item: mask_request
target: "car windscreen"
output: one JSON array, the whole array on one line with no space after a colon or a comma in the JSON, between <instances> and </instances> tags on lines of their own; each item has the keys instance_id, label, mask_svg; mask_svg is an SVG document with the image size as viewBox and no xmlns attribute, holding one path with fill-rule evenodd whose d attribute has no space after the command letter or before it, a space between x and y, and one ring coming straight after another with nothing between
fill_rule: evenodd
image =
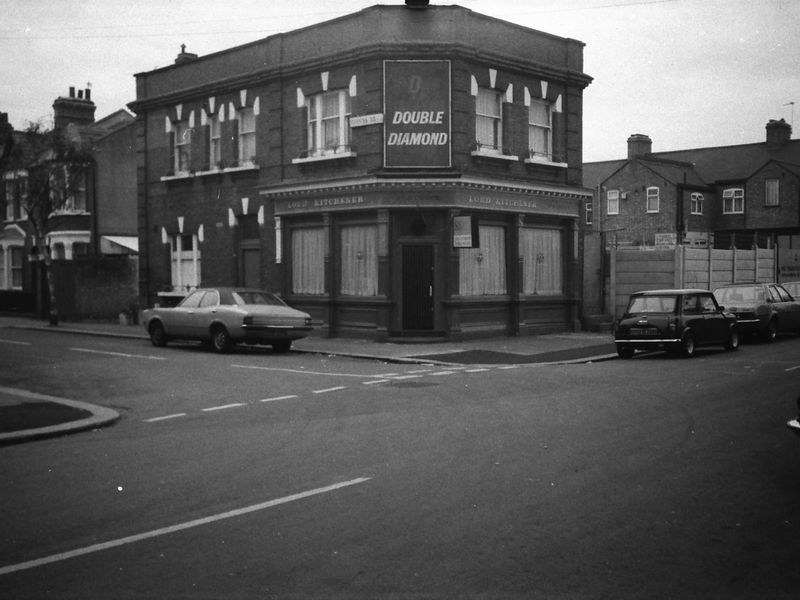
<instances>
[{"instance_id":1,"label":"car windscreen","mask_svg":"<svg viewBox=\"0 0 800 600\"><path fill-rule=\"evenodd\" d=\"M727 305L734 306L738 304L757 304L764 303L766 299L763 287L759 286L733 286L732 287L718 288L714 293L718 303L722 305Z\"/></svg>"},{"instance_id":2,"label":"car windscreen","mask_svg":"<svg viewBox=\"0 0 800 600\"><path fill-rule=\"evenodd\" d=\"M231 293L236 304L241 305L259 305L282 306L286 305L279 297L272 293L256 291L238 291Z\"/></svg>"},{"instance_id":3,"label":"car windscreen","mask_svg":"<svg viewBox=\"0 0 800 600\"><path fill-rule=\"evenodd\" d=\"M647 295L645 296L636 296L632 298L627 309L627 313L632 314L661 313L675 313L676 296L672 295Z\"/></svg>"}]
</instances>

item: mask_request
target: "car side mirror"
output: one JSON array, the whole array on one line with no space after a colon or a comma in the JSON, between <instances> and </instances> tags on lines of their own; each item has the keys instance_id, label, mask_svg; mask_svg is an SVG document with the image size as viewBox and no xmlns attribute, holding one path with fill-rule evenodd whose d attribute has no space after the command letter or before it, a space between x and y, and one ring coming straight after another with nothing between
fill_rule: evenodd
<instances>
[{"instance_id":1,"label":"car side mirror","mask_svg":"<svg viewBox=\"0 0 800 600\"><path fill-rule=\"evenodd\" d=\"M723 312L725 311L725 307L721 305L718 306L718 310L719 312Z\"/></svg>"}]
</instances>

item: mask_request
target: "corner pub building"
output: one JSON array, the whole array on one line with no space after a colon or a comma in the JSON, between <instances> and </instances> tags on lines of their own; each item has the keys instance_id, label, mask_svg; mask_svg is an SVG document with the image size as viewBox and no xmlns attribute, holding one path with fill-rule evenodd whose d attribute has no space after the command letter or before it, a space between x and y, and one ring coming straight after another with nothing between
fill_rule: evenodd
<instances>
[{"instance_id":1,"label":"corner pub building","mask_svg":"<svg viewBox=\"0 0 800 600\"><path fill-rule=\"evenodd\" d=\"M145 305L172 302L197 285L240 285L277 291L294 307L310 312L321 335L361 337L383 341L409 339L454 340L492 335L521 335L577 329L580 315L583 212L592 192L581 187L582 143L582 92L592 79L583 72L583 44L485 16L458 6L410 7L377 5L353 14L202 57L182 50L173 65L136 75L137 100L129 105L137 115L139 144L140 301Z\"/></svg>"}]
</instances>

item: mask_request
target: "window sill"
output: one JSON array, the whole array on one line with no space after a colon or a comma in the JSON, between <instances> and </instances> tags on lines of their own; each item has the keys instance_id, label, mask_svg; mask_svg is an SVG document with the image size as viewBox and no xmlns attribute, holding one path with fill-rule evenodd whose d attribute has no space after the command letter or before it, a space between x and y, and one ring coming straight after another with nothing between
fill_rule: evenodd
<instances>
[{"instance_id":1,"label":"window sill","mask_svg":"<svg viewBox=\"0 0 800 600\"><path fill-rule=\"evenodd\" d=\"M350 151L346 151L339 153L312 156L303 158L296 158L292 159L292 164L303 164L317 162L334 160L355 157L358 155L354 152Z\"/></svg>"},{"instance_id":2,"label":"window sill","mask_svg":"<svg viewBox=\"0 0 800 600\"><path fill-rule=\"evenodd\" d=\"M247 163L249 164L244 164L240 166L232 167L227 167L223 169L223 172L228 173L240 172L249 171L259 171L259 166L253 163Z\"/></svg>"},{"instance_id":3,"label":"window sill","mask_svg":"<svg viewBox=\"0 0 800 600\"><path fill-rule=\"evenodd\" d=\"M193 178L195 175L194 173L186 172L182 172L174 175L170 175L162 176L160 179L162 182L189 179Z\"/></svg>"},{"instance_id":4,"label":"window sill","mask_svg":"<svg viewBox=\"0 0 800 600\"><path fill-rule=\"evenodd\" d=\"M568 168L568 163L558 162L554 162L550 160L542 158L528 158L524 160L525 164L529 164L547 166L559 168Z\"/></svg>"},{"instance_id":5,"label":"window sill","mask_svg":"<svg viewBox=\"0 0 800 600\"><path fill-rule=\"evenodd\" d=\"M503 154L496 152L481 150L476 150L471 152L471 156L476 157L499 160L511 162L515 162L519 161L519 156L515 155L511 155Z\"/></svg>"}]
</instances>

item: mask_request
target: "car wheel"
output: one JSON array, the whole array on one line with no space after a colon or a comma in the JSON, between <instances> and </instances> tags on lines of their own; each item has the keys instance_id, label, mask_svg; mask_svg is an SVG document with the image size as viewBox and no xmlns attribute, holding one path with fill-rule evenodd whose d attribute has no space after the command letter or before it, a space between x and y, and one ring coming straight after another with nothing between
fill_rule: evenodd
<instances>
[{"instance_id":1,"label":"car wheel","mask_svg":"<svg viewBox=\"0 0 800 600\"><path fill-rule=\"evenodd\" d=\"M694 335L690 332L685 333L680 345L681 353L682 355L687 358L694 356L696 347Z\"/></svg>"},{"instance_id":2,"label":"car wheel","mask_svg":"<svg viewBox=\"0 0 800 600\"><path fill-rule=\"evenodd\" d=\"M273 350L277 353L285 353L289 351L291 347L291 340L282 340L276 341L271 343Z\"/></svg>"},{"instance_id":3,"label":"car wheel","mask_svg":"<svg viewBox=\"0 0 800 600\"><path fill-rule=\"evenodd\" d=\"M730 330L730 336L728 341L725 346L725 349L729 351L734 351L738 350L739 344L739 336L738 331L734 326Z\"/></svg>"},{"instance_id":4,"label":"car wheel","mask_svg":"<svg viewBox=\"0 0 800 600\"><path fill-rule=\"evenodd\" d=\"M160 322L156 322L150 325L149 334L152 345L158 347L164 347L167 343L167 337L163 326Z\"/></svg>"},{"instance_id":5,"label":"car wheel","mask_svg":"<svg viewBox=\"0 0 800 600\"><path fill-rule=\"evenodd\" d=\"M618 344L616 345L618 356L623 359L627 359L631 358L634 354L635 350L632 346L625 344Z\"/></svg>"},{"instance_id":6,"label":"car wheel","mask_svg":"<svg viewBox=\"0 0 800 600\"><path fill-rule=\"evenodd\" d=\"M211 332L211 340L213 349L220 353L226 353L230 351L233 345L233 342L226 328L221 325L216 325Z\"/></svg>"},{"instance_id":7,"label":"car wheel","mask_svg":"<svg viewBox=\"0 0 800 600\"><path fill-rule=\"evenodd\" d=\"M775 318L771 318L763 334L763 337L766 342L772 342L776 340L778 327L777 326L777 322Z\"/></svg>"}]
</instances>

